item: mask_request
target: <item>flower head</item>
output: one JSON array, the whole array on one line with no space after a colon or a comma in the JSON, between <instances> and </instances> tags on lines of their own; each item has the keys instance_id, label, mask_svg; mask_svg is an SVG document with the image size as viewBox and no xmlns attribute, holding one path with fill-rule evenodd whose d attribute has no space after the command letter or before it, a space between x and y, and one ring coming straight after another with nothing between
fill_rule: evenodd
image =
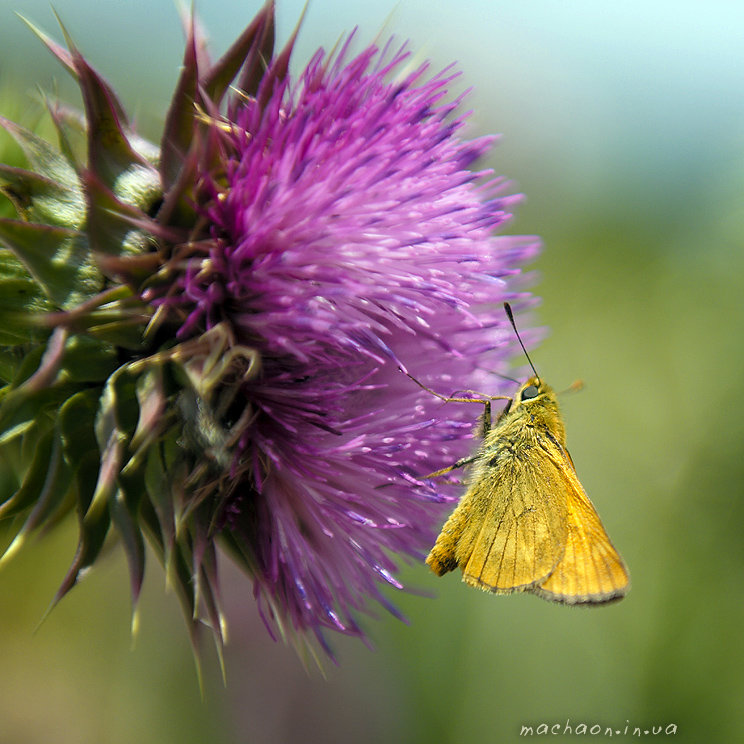
<instances>
[{"instance_id":1,"label":"flower head","mask_svg":"<svg viewBox=\"0 0 744 744\"><path fill-rule=\"evenodd\" d=\"M359 616L374 600L395 611L380 587L396 586L397 556L419 557L427 550L451 494L419 477L461 457L471 445L472 408L443 404L403 373L446 393L477 384L486 371L504 370L515 349L501 303L527 304L519 269L536 251L535 239L493 235L509 220L515 199L502 181L471 167L492 145L492 138L464 140L460 100L447 98L453 71L430 75L426 64L410 70L406 47L367 48L354 56L350 39L336 54L317 53L296 79L287 72L293 41L273 56L273 6L269 2L221 61L206 62L197 28L192 24L181 74L159 149L135 136L114 93L69 43L69 52L42 38L80 82L85 105L86 160L78 159L70 142L78 118L53 108L62 143L59 151L8 121L5 125L24 147L34 170L0 169L21 219L0 221L0 238L8 248L0 282L20 273L35 289L33 321L22 307L0 308L14 330L10 367L0 413L4 449L45 445L22 464L0 514L27 515L14 543L76 502L80 521L80 547L59 593L60 598L95 560L112 525L120 535L129 559L135 600L143 577L145 535L164 562L191 618L201 608L219 640L223 629L217 591L216 544L221 543L249 573L266 625L295 637L311 631L324 646L324 628L360 635ZM41 472L53 475L54 497L29 483ZM504 384L491 376L490 389Z\"/></svg>"}]
</instances>

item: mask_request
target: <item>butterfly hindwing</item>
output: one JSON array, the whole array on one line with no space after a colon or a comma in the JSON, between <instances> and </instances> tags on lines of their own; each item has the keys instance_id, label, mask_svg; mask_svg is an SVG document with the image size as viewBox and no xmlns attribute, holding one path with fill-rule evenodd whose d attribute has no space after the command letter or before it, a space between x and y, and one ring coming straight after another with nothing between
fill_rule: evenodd
<instances>
[{"instance_id":1,"label":"butterfly hindwing","mask_svg":"<svg viewBox=\"0 0 744 744\"><path fill-rule=\"evenodd\" d=\"M629 589L629 577L625 565L609 539L597 513L579 481L568 452L555 442L547 441L546 446L548 458L556 464L562 480L561 494L566 502L566 541L563 557L548 578L529 590L545 599L568 604L591 603L602 603L621 598Z\"/></svg>"}]
</instances>

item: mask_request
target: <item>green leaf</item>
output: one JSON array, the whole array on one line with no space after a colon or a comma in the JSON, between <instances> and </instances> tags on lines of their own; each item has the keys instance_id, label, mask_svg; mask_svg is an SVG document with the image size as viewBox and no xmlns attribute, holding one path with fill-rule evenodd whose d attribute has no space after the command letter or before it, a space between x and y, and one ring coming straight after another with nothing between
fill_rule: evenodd
<instances>
[{"instance_id":1,"label":"green leaf","mask_svg":"<svg viewBox=\"0 0 744 744\"><path fill-rule=\"evenodd\" d=\"M113 441L103 454L94 496L85 514L80 518L79 539L78 547L75 557L52 602L52 607L58 603L72 588L78 581L82 572L93 565L102 548L110 526L110 517L108 501L113 484L108 474L116 469L118 460L121 456L120 443Z\"/></svg>"},{"instance_id":2,"label":"green leaf","mask_svg":"<svg viewBox=\"0 0 744 744\"><path fill-rule=\"evenodd\" d=\"M82 336L66 338L64 329L57 328L45 348L37 347L18 364L14 381L0 390L0 443L18 435L38 418L54 419L63 403L77 392L82 384L95 382L102 383L114 370L118 362L115 349L98 341Z\"/></svg>"},{"instance_id":3,"label":"green leaf","mask_svg":"<svg viewBox=\"0 0 744 744\"><path fill-rule=\"evenodd\" d=\"M273 52L275 23L273 2L267 2L251 23L218 61L212 66L203 82L203 88L211 100L218 104L240 69L243 68L240 80L240 90L249 95L255 94L266 67L267 60L271 59Z\"/></svg>"},{"instance_id":4,"label":"green leaf","mask_svg":"<svg viewBox=\"0 0 744 744\"><path fill-rule=\"evenodd\" d=\"M11 251L0 247L0 346L13 346L41 340L49 334L48 329L41 327L36 321L39 316L54 309L52 305L27 270ZM4 371L0 366L0 377L3 377Z\"/></svg>"},{"instance_id":5,"label":"green leaf","mask_svg":"<svg viewBox=\"0 0 744 744\"><path fill-rule=\"evenodd\" d=\"M126 318L126 319L92 325L87 329L90 334L101 340L120 348L135 351L141 351L143 347L143 336L146 323L144 318Z\"/></svg>"},{"instance_id":6,"label":"green leaf","mask_svg":"<svg viewBox=\"0 0 744 744\"><path fill-rule=\"evenodd\" d=\"M9 391L19 387L29 378L31 377L38 368L45 350L45 345L41 344L36 346L24 354L20 362L16 367L15 374L9 384L0 393L0 405L2 402L3 398Z\"/></svg>"},{"instance_id":7,"label":"green leaf","mask_svg":"<svg viewBox=\"0 0 744 744\"><path fill-rule=\"evenodd\" d=\"M119 362L117 352L114 346L83 335L74 335L66 342L60 368L60 378L66 382L104 382L115 370Z\"/></svg>"},{"instance_id":8,"label":"green leaf","mask_svg":"<svg viewBox=\"0 0 744 744\"><path fill-rule=\"evenodd\" d=\"M120 174L113 189L92 172L85 175L85 189L88 202L88 222L86 228L91 250L105 256L139 255L147 252L153 241L148 228L157 229L148 221L145 212L162 196L157 172L153 168L135 165Z\"/></svg>"},{"instance_id":9,"label":"green leaf","mask_svg":"<svg viewBox=\"0 0 744 744\"><path fill-rule=\"evenodd\" d=\"M132 438L131 447L134 451L130 464L147 458L145 454L155 443L160 437L169 419L166 409L167 399L164 387L162 369L156 366L149 368L139 376L136 386L136 392L139 408L139 415L136 430Z\"/></svg>"},{"instance_id":10,"label":"green leaf","mask_svg":"<svg viewBox=\"0 0 744 744\"><path fill-rule=\"evenodd\" d=\"M34 442L34 456L26 470L25 475L20 486L12 496L0 506L0 519L13 517L27 509L37 501L46 480L52 450L53 432L49 427L40 436L35 432L31 435Z\"/></svg>"},{"instance_id":11,"label":"green leaf","mask_svg":"<svg viewBox=\"0 0 744 744\"><path fill-rule=\"evenodd\" d=\"M52 607L58 603L64 595L68 593L78 581L83 571L93 565L99 555L109 531L111 521L110 502L116 489L118 473L124 457L125 439L114 428L102 445L99 437L101 453L97 480L94 492L89 504L79 501L79 542L75 557L52 602Z\"/></svg>"},{"instance_id":12,"label":"green leaf","mask_svg":"<svg viewBox=\"0 0 744 744\"><path fill-rule=\"evenodd\" d=\"M195 115L195 104L197 100L198 80L198 59L195 36L194 21L192 17L179 79L167 114L161 146L160 172L164 190L169 191L180 175L186 155L193 142L196 124Z\"/></svg>"},{"instance_id":13,"label":"green leaf","mask_svg":"<svg viewBox=\"0 0 744 744\"><path fill-rule=\"evenodd\" d=\"M68 463L77 484L77 495L79 507L82 512L86 512L93 498L100 464L100 454L95 433L95 421L102 389L92 389L77 393L68 399L60 409L57 422L65 458Z\"/></svg>"},{"instance_id":14,"label":"green leaf","mask_svg":"<svg viewBox=\"0 0 744 744\"><path fill-rule=\"evenodd\" d=\"M20 394L20 390L11 391L12 397L8 396L0 406L0 446L25 432L36 422L52 422L61 403L77 391L77 387L72 384L43 388L28 394Z\"/></svg>"},{"instance_id":15,"label":"green leaf","mask_svg":"<svg viewBox=\"0 0 744 744\"><path fill-rule=\"evenodd\" d=\"M23 352L24 348L14 345L4 347L0 346L0 383L3 383L0 390L4 389L6 384L15 378L24 356ZM0 393L0 400L2 400L2 393Z\"/></svg>"},{"instance_id":16,"label":"green leaf","mask_svg":"<svg viewBox=\"0 0 744 744\"><path fill-rule=\"evenodd\" d=\"M254 40L243 60L241 72L235 87L250 96L255 96L266 70L266 61L271 59L274 53L275 33L275 10L273 0L269 0L264 7L263 11L256 19L261 21ZM222 74L221 68L223 61L229 58L234 48L241 42L245 43L250 32L256 21L254 21L224 56L221 60L216 63L211 71L207 85L208 91L213 82L217 82ZM217 90L212 96L217 98Z\"/></svg>"},{"instance_id":17,"label":"green leaf","mask_svg":"<svg viewBox=\"0 0 744 744\"><path fill-rule=\"evenodd\" d=\"M168 574L171 584L180 600L187 625L198 675L201 683L200 651L199 636L200 623L198 619L196 601L196 594L192 570L192 562L188 546L182 543L176 543L176 549L174 555L174 561L175 571Z\"/></svg>"},{"instance_id":18,"label":"green leaf","mask_svg":"<svg viewBox=\"0 0 744 744\"><path fill-rule=\"evenodd\" d=\"M112 518L123 543L129 567L131 592L133 605L133 625L136 614L136 607L144 577L145 563L145 548L138 517L139 504L145 491L143 471L130 469L119 477L120 486L110 503L110 507Z\"/></svg>"},{"instance_id":19,"label":"green leaf","mask_svg":"<svg viewBox=\"0 0 744 744\"><path fill-rule=\"evenodd\" d=\"M73 383L63 381L58 378L58 370L64 355L67 333L64 328L56 328L45 347L40 346L32 349L18 367L16 378L11 383L0 390L0 444L22 433L33 423L44 419L53 420L56 410L63 401L76 392L77 386Z\"/></svg>"},{"instance_id":20,"label":"green leaf","mask_svg":"<svg viewBox=\"0 0 744 744\"><path fill-rule=\"evenodd\" d=\"M145 464L145 485L154 518L148 520L152 534L160 548L160 554L167 576L174 570L173 558L176 538L174 506L169 486L169 478L167 474L173 472L165 465L161 449L153 447L147 450L147 460ZM163 448L167 448L167 441Z\"/></svg>"},{"instance_id":21,"label":"green leaf","mask_svg":"<svg viewBox=\"0 0 744 744\"><path fill-rule=\"evenodd\" d=\"M59 511L64 512L63 506L69 487L71 474L62 456L60 441L53 430L47 430L38 441L34 458L26 473L23 483L14 496L0 507L0 518L10 517L31 510L19 531L0 559L0 564L8 562L23 545L28 537L35 529L52 521Z\"/></svg>"},{"instance_id":22,"label":"green leaf","mask_svg":"<svg viewBox=\"0 0 744 744\"><path fill-rule=\"evenodd\" d=\"M100 457L100 465L95 489L89 504L81 501L81 534L78 554L60 590L61 596L73 586L80 571L93 564L101 548L110 524L110 507L118 491L120 474L125 463L126 449L137 421L137 404L135 394L135 381L127 372L125 367L120 367L107 381L101 396L93 427ZM76 405L87 405L89 400L77 399Z\"/></svg>"},{"instance_id":23,"label":"green leaf","mask_svg":"<svg viewBox=\"0 0 744 744\"><path fill-rule=\"evenodd\" d=\"M226 629L226 622L221 607L219 592L219 584L217 566L217 557L214 542L208 534L204 524L209 523L206 516L203 520L198 519L194 520L194 576L198 576L197 587L196 606L204 606L213 636L224 679L225 673L223 651Z\"/></svg>"},{"instance_id":24,"label":"green leaf","mask_svg":"<svg viewBox=\"0 0 744 744\"><path fill-rule=\"evenodd\" d=\"M198 675L201 683L199 636L200 623L197 618L194 585L191 567L192 563L188 545L183 543L189 536L184 536L180 542L173 541L169 547L170 537L164 537L163 528L172 533L172 522L164 524L162 517L152 507L150 501L144 499L140 513L140 517L148 532L149 538L165 568L168 585L174 589L180 601L188 629ZM152 500L153 494L152 488L158 491L165 486L166 482L157 453L152 449L147 468L148 494ZM160 493L167 498L167 493Z\"/></svg>"},{"instance_id":25,"label":"green leaf","mask_svg":"<svg viewBox=\"0 0 744 744\"><path fill-rule=\"evenodd\" d=\"M19 216L25 221L51 224L62 227L77 229L82 225L85 217L85 206L80 190L70 190L42 174L6 165L0 163L0 180L6 182L0 189L14 205Z\"/></svg>"},{"instance_id":26,"label":"green leaf","mask_svg":"<svg viewBox=\"0 0 744 744\"><path fill-rule=\"evenodd\" d=\"M53 204L60 198L68 207L58 212L54 208L51 213L45 212L43 202L39 207L42 211L33 218L45 223L56 214L68 216L62 221L54 224L75 229L80 227L85 215L85 206L82 191L77 173L62 153L50 143L28 130L4 117L0 117L0 124L18 142L35 174L42 175L44 180L37 180L36 184L28 183L29 188L38 190L38 194L52 197L48 203ZM44 182L50 186L44 187Z\"/></svg>"},{"instance_id":27,"label":"green leaf","mask_svg":"<svg viewBox=\"0 0 744 744\"><path fill-rule=\"evenodd\" d=\"M22 533L29 533L38 528L47 528L67 514L74 503L73 499L68 498L71 494L71 488L72 474L62 455L61 442L55 432L52 443L52 448L48 466L46 480L37 501L23 527Z\"/></svg>"},{"instance_id":28,"label":"green leaf","mask_svg":"<svg viewBox=\"0 0 744 744\"><path fill-rule=\"evenodd\" d=\"M62 308L70 308L97 294L103 285L103 277L94 263L85 236L72 229L3 218L0 221L0 240L20 261L54 304Z\"/></svg>"}]
</instances>

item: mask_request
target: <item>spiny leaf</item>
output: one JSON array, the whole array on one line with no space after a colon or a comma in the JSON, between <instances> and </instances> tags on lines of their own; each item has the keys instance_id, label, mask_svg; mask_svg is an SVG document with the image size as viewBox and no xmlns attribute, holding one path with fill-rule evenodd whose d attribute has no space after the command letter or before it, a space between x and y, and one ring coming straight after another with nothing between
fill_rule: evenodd
<instances>
[{"instance_id":1,"label":"spiny leaf","mask_svg":"<svg viewBox=\"0 0 744 744\"><path fill-rule=\"evenodd\" d=\"M78 75L88 122L88 145L89 167L113 190L120 175L134 165L149 167L148 163L132 147L124 131L128 126L122 108L112 91L80 55L73 50L73 57Z\"/></svg>"},{"instance_id":2,"label":"spiny leaf","mask_svg":"<svg viewBox=\"0 0 744 744\"><path fill-rule=\"evenodd\" d=\"M30 342L41 341L50 332L36 322L40 315L54 308L23 265L10 250L0 248L0 346L14 346ZM4 372L0 368L0 378L9 379Z\"/></svg>"},{"instance_id":3,"label":"spiny leaf","mask_svg":"<svg viewBox=\"0 0 744 744\"><path fill-rule=\"evenodd\" d=\"M0 222L0 241L16 255L55 305L62 308L72 307L97 293L103 284L103 278L91 259L86 239L76 230L4 218Z\"/></svg>"},{"instance_id":4,"label":"spiny leaf","mask_svg":"<svg viewBox=\"0 0 744 744\"><path fill-rule=\"evenodd\" d=\"M143 211L160 195L160 188L153 171L148 168L134 167L126 172L122 172L116 186L121 191L126 193L126 200L122 200L114 191L93 172L86 173L84 180L89 209L87 231L90 242L90 250L105 256L137 255L146 252L150 241L147 228L157 229L155 225L150 225Z\"/></svg>"},{"instance_id":5,"label":"spiny leaf","mask_svg":"<svg viewBox=\"0 0 744 744\"><path fill-rule=\"evenodd\" d=\"M54 434L51 428L47 427L41 435L34 436L35 449L33 459L26 469L25 476L22 483L10 499L0 505L0 520L17 515L31 506L36 502L47 478Z\"/></svg>"},{"instance_id":6,"label":"spiny leaf","mask_svg":"<svg viewBox=\"0 0 744 744\"><path fill-rule=\"evenodd\" d=\"M274 81L283 81L286 77L288 73L290 59L307 9L306 5L292 34L282 50L272 64L271 68L263 78L261 92L259 96L259 104L263 107L273 92Z\"/></svg>"},{"instance_id":7,"label":"spiny leaf","mask_svg":"<svg viewBox=\"0 0 744 744\"><path fill-rule=\"evenodd\" d=\"M110 526L109 498L116 485L115 475L118 471L123 457L124 442L114 432L104 447L101 456L97 483L91 500L86 509L80 504L79 542L75 557L54 598L50 609L54 607L73 587L78 581L83 571L93 565L102 548Z\"/></svg>"},{"instance_id":8,"label":"spiny leaf","mask_svg":"<svg viewBox=\"0 0 744 744\"><path fill-rule=\"evenodd\" d=\"M207 530L201 527L209 521L195 520L194 525L195 532L194 539L194 575L198 577L196 604L204 607L213 634L223 676L225 679L225 673L223 649L226 638L226 622L220 604L217 559L214 541L207 535Z\"/></svg>"},{"instance_id":9,"label":"spiny leaf","mask_svg":"<svg viewBox=\"0 0 744 744\"><path fill-rule=\"evenodd\" d=\"M66 338L62 327L57 327L46 347L40 346L30 352L18 366L14 381L0 390L0 444L20 435L35 422L54 419L60 406L78 391L81 383L102 382L115 367L116 357L113 349L85 337Z\"/></svg>"},{"instance_id":10,"label":"spiny leaf","mask_svg":"<svg viewBox=\"0 0 744 744\"><path fill-rule=\"evenodd\" d=\"M77 484L79 509L85 513L92 501L100 463L100 455L94 429L101 389L90 389L78 393L69 398L60 408L57 421L65 458L69 464Z\"/></svg>"},{"instance_id":11,"label":"spiny leaf","mask_svg":"<svg viewBox=\"0 0 744 744\"><path fill-rule=\"evenodd\" d=\"M192 144L177 174L177 178L164 193L164 199L157 214L157 219L160 225L180 226L186 229L192 229L196 215L194 208L195 199L194 185L200 165L200 142L204 135L202 128L195 128L193 132L193 139Z\"/></svg>"},{"instance_id":12,"label":"spiny leaf","mask_svg":"<svg viewBox=\"0 0 744 744\"><path fill-rule=\"evenodd\" d=\"M46 529L55 521L68 512L72 502L69 498L72 473L62 454L61 442L55 431L52 442L52 448L49 459L45 482L36 502L23 528L23 532L29 533L37 529Z\"/></svg>"},{"instance_id":13,"label":"spiny leaf","mask_svg":"<svg viewBox=\"0 0 744 744\"><path fill-rule=\"evenodd\" d=\"M116 475L122 463L125 444L117 432L112 432L111 436L102 448L98 478L92 499L81 519L80 548L70 573L71 582L69 588L74 584L80 571L92 565L98 555L108 531L110 520L109 501L116 487Z\"/></svg>"},{"instance_id":14,"label":"spiny leaf","mask_svg":"<svg viewBox=\"0 0 744 744\"><path fill-rule=\"evenodd\" d=\"M71 109L56 101L55 102L45 99L46 106L57 134L60 152L78 174L83 173L84 167L74 146L72 137L76 135L78 139L84 138L86 131L86 121L79 111Z\"/></svg>"},{"instance_id":15,"label":"spiny leaf","mask_svg":"<svg viewBox=\"0 0 744 744\"><path fill-rule=\"evenodd\" d=\"M75 192L38 173L0 163L0 179L6 182L0 189L13 204L18 214L24 221L54 224L63 227L77 228L84 217L84 201L75 198Z\"/></svg>"},{"instance_id":16,"label":"spiny leaf","mask_svg":"<svg viewBox=\"0 0 744 744\"><path fill-rule=\"evenodd\" d=\"M157 534L161 551L161 555L167 577L176 569L174 561L176 536L174 507L169 488L167 473L173 473L172 469L165 467L160 449L167 449L167 440L160 448L151 447L147 451L147 461L145 467L145 482L150 505L156 518ZM170 433L169 439L175 439L174 433ZM155 524L151 521L151 529L155 530Z\"/></svg>"},{"instance_id":17,"label":"spiny leaf","mask_svg":"<svg viewBox=\"0 0 744 744\"><path fill-rule=\"evenodd\" d=\"M101 551L111 523L111 504L118 489L118 477L125 461L126 448L136 421L136 401L134 397L134 382L128 374L124 366L109 377L104 388L94 426L95 434L100 454L100 463L95 490L89 502L84 494L79 494L79 515L80 519L78 551L52 603L52 608L77 582L82 572L93 564Z\"/></svg>"},{"instance_id":18,"label":"spiny leaf","mask_svg":"<svg viewBox=\"0 0 744 744\"><path fill-rule=\"evenodd\" d=\"M77 79L82 93L87 122L89 166L112 189L119 174L135 163L142 165L148 165L131 146L125 132L128 126L124 109L114 92L80 54L58 15L57 18L69 51L65 50L31 24L28 24L32 30Z\"/></svg>"},{"instance_id":19,"label":"spiny leaf","mask_svg":"<svg viewBox=\"0 0 744 744\"><path fill-rule=\"evenodd\" d=\"M226 672L224 660L224 650L226 627L226 623L220 608L217 590L217 585L212 583L210 577L202 563L198 569L200 595L199 593L200 604L206 608L207 617L219 660L223 681L226 681Z\"/></svg>"},{"instance_id":20,"label":"spiny leaf","mask_svg":"<svg viewBox=\"0 0 744 744\"><path fill-rule=\"evenodd\" d=\"M273 51L275 21L273 0L269 0L249 25L221 58L212 66L203 82L203 88L210 99L215 103L219 103L233 80L242 67L240 82L241 90L250 95L254 93L267 63L271 58Z\"/></svg>"},{"instance_id":21,"label":"spiny leaf","mask_svg":"<svg viewBox=\"0 0 744 744\"><path fill-rule=\"evenodd\" d=\"M71 476L70 470L63 458L59 439L54 431L49 430L39 439L35 457L15 498L3 505L0 511L0 518L31 508L28 516L12 542L0 559L0 565L12 558L33 531L49 522L61 508L68 492Z\"/></svg>"},{"instance_id":22,"label":"spiny leaf","mask_svg":"<svg viewBox=\"0 0 744 744\"><path fill-rule=\"evenodd\" d=\"M19 367L20 367L25 349L14 345L0 343L0 383L2 383L0 390L4 389L9 382L15 378Z\"/></svg>"},{"instance_id":23,"label":"spiny leaf","mask_svg":"<svg viewBox=\"0 0 744 744\"><path fill-rule=\"evenodd\" d=\"M67 192L68 198L78 203L81 207L76 210L78 219L82 214L80 210L83 206L81 189L77 173L65 156L56 148L47 141L21 126L5 118L0 115L0 125L6 129L21 147L33 171L43 174L45 178ZM68 227L78 227L80 223L64 223Z\"/></svg>"},{"instance_id":24,"label":"spiny leaf","mask_svg":"<svg viewBox=\"0 0 744 744\"><path fill-rule=\"evenodd\" d=\"M49 388L43 388L28 394L20 394L15 390L11 390L2 402L0 409L0 446L29 430L36 421L52 421L59 406L64 401L78 390L75 384L62 384Z\"/></svg>"},{"instance_id":25,"label":"spiny leaf","mask_svg":"<svg viewBox=\"0 0 744 744\"><path fill-rule=\"evenodd\" d=\"M29 395L50 387L57 381L60 368L64 357L66 344L69 338L69 332L65 327L59 326L52 333L47 341L37 369L15 391L15 395Z\"/></svg>"},{"instance_id":26,"label":"spiny leaf","mask_svg":"<svg viewBox=\"0 0 744 744\"><path fill-rule=\"evenodd\" d=\"M42 42L49 50L63 65L74 77L75 75L75 70L71 54L22 15L18 14L19 17Z\"/></svg>"},{"instance_id":27,"label":"spiny leaf","mask_svg":"<svg viewBox=\"0 0 744 744\"><path fill-rule=\"evenodd\" d=\"M114 346L84 335L74 335L66 341L60 368L61 379L65 381L90 383L103 382L113 373L117 366L118 362L117 352Z\"/></svg>"},{"instance_id":28,"label":"spiny leaf","mask_svg":"<svg viewBox=\"0 0 744 744\"><path fill-rule=\"evenodd\" d=\"M26 353L17 369L16 373L12 380L10 385L3 389L4 393L0 394L0 403L2 403L4 396L13 390L21 386L25 381L31 377L38 368L40 364L46 348L42 345L37 345Z\"/></svg>"},{"instance_id":29,"label":"spiny leaf","mask_svg":"<svg viewBox=\"0 0 744 744\"><path fill-rule=\"evenodd\" d=\"M151 448L160 436L164 425L168 419L166 412L167 400L163 382L162 369L156 366L147 370L138 377L136 391L139 407L139 416L136 430L132 438L131 447L134 451L131 462L137 462L146 457L145 453Z\"/></svg>"},{"instance_id":30,"label":"spiny leaf","mask_svg":"<svg viewBox=\"0 0 744 744\"><path fill-rule=\"evenodd\" d=\"M271 0L267 4L268 10L264 18L265 21L247 55L236 86L238 90L249 96L255 96L258 90L261 81L274 52L275 36L275 3Z\"/></svg>"},{"instance_id":31,"label":"spiny leaf","mask_svg":"<svg viewBox=\"0 0 744 744\"><path fill-rule=\"evenodd\" d=\"M160 173L166 194L177 180L182 168L183 162L192 142L196 123L195 117L198 86L198 65L194 25L195 21L192 15L187 39L181 73L166 118L161 148Z\"/></svg>"},{"instance_id":32,"label":"spiny leaf","mask_svg":"<svg viewBox=\"0 0 744 744\"><path fill-rule=\"evenodd\" d=\"M133 626L139 595L144 577L145 565L145 548L139 521L139 504L144 492L144 477L142 471L134 471L130 469L126 475L121 474L119 478L120 488L116 490L110 502L110 508L113 521L122 540L129 567L132 602Z\"/></svg>"}]
</instances>

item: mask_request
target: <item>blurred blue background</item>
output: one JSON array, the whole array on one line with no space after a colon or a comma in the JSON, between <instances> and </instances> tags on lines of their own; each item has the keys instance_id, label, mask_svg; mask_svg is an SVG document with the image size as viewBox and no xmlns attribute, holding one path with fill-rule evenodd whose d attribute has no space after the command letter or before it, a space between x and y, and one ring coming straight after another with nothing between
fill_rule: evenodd
<instances>
[{"instance_id":1,"label":"blurred blue background","mask_svg":"<svg viewBox=\"0 0 744 744\"><path fill-rule=\"evenodd\" d=\"M356 24L365 43L382 31L407 39L439 69L456 59L463 74L457 91L472 85L470 134L503 133L489 163L527 195L511 231L540 235L545 243L534 291L544 300L535 317L551 334L532 355L542 375L559 389L582 377L586 391L562 399L569 444L581 479L631 570L634 588L624 602L595 610L553 606L530 596L494 597L465 588L453 574L438 580L423 565L407 566L403 579L435 598L400 593L394 597L411 624L384 617L366 622L376 650L335 638L340 667L305 671L292 650L270 641L254 611L249 583L225 562L224 580L231 634L226 656L228 687L223 688L218 667L207 648L205 700L201 701L177 600L163 594L163 572L151 561L142 603L142 628L133 650L129 630L128 582L124 557L117 550L34 631L71 558L76 538L71 524L29 547L0 574L0 743L5 744L193 743L256 744L279 742L517 742L522 724L599 725L622 731L677 724L676 742L732 742L742 739L744 687L744 485L742 377L744 314L744 4L737 2L533 2L525 0L462 2L312 0L295 53L295 69L320 45L328 48ZM157 136L181 59L182 33L172 0L90 2L55 0L54 6L89 61L117 88L143 133ZM47 0L0 0L0 112L31 124L36 85L77 102L74 86L13 13L17 10L59 38ZM223 51L257 9L258 3L223 0L197 3L216 52ZM279 0L279 40L286 40L303 8L299 0Z\"/></svg>"}]
</instances>

